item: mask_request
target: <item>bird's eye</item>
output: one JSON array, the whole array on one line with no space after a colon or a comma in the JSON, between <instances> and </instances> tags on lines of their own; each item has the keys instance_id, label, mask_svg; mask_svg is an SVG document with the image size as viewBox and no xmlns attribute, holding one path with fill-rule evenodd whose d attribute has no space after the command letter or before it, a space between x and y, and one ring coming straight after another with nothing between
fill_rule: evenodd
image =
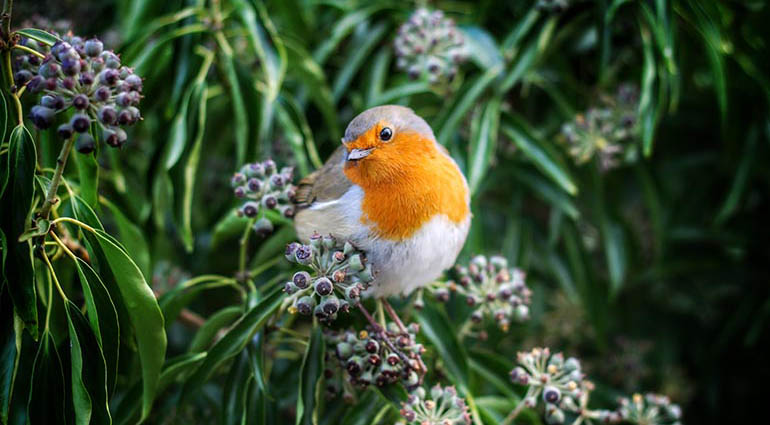
<instances>
[{"instance_id":1,"label":"bird's eye","mask_svg":"<svg viewBox=\"0 0 770 425\"><path fill-rule=\"evenodd\" d=\"M384 127L380 132L379 138L383 141L389 141L392 137L392 130L388 127Z\"/></svg>"}]
</instances>

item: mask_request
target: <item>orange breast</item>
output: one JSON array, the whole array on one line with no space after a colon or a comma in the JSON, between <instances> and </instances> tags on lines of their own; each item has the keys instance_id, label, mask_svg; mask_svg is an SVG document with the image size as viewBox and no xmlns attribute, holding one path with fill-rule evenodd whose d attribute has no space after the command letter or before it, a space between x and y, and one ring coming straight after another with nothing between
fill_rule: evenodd
<instances>
[{"instance_id":1,"label":"orange breast","mask_svg":"<svg viewBox=\"0 0 770 425\"><path fill-rule=\"evenodd\" d=\"M362 203L362 222L373 227L378 236L391 240L403 240L411 236L427 222L438 214L444 214L454 223L460 223L469 216L468 193L464 179L453 161L439 150L433 141L424 139L417 133L398 133L392 142L379 146L372 155L361 161L346 164L345 173L351 181L363 188L364 196Z\"/></svg>"}]
</instances>

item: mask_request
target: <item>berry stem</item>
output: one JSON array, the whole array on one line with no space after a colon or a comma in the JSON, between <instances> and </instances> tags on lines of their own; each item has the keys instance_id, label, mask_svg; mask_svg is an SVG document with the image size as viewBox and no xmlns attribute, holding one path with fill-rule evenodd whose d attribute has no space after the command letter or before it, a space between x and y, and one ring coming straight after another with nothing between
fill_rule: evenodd
<instances>
[{"instance_id":1,"label":"berry stem","mask_svg":"<svg viewBox=\"0 0 770 425\"><path fill-rule=\"evenodd\" d=\"M62 175L69 155L75 141L75 135L65 140L61 150L57 159L57 164L44 202L39 212L39 217L47 219L52 207L57 201L56 196L58 188L61 182Z\"/></svg>"}]
</instances>

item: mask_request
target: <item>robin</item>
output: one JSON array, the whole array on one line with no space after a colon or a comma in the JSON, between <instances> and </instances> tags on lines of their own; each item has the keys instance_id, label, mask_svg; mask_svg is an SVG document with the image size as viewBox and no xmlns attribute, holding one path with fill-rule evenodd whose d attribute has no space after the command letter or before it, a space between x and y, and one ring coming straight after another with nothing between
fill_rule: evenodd
<instances>
[{"instance_id":1,"label":"robin","mask_svg":"<svg viewBox=\"0 0 770 425\"><path fill-rule=\"evenodd\" d=\"M369 109L356 116L347 127L341 145L322 167L302 180L296 191L297 211L294 226L300 239L307 241L313 233L330 234L342 240L348 240L365 253L374 270L375 280L367 295L378 298L409 293L434 281L446 269L453 265L464 243L470 226L469 189L465 178L457 165L444 148L438 144L429 125L409 108L387 104Z\"/></svg>"}]
</instances>

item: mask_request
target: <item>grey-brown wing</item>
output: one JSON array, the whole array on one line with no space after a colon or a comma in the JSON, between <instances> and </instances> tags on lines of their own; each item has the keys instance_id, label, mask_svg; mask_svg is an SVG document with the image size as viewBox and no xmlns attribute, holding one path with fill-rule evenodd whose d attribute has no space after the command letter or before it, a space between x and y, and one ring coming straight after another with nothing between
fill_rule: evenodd
<instances>
[{"instance_id":1,"label":"grey-brown wing","mask_svg":"<svg viewBox=\"0 0 770 425\"><path fill-rule=\"evenodd\" d=\"M309 207L316 202L321 202L338 199L349 189L352 184L343 172L345 150L344 146L340 146L331 156L322 167L309 175L300 181L297 188L295 200L298 208L305 208Z\"/></svg>"}]
</instances>

